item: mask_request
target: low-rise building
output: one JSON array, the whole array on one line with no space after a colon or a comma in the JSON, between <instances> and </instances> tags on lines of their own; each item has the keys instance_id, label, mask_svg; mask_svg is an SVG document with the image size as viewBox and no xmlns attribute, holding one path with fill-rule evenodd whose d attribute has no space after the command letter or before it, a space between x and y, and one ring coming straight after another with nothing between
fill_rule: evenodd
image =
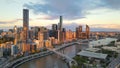
<instances>
[{"instance_id":1,"label":"low-rise building","mask_svg":"<svg viewBox=\"0 0 120 68\"><path fill-rule=\"evenodd\" d=\"M93 58L97 59L104 60L106 59L108 55L107 54L97 53L92 52L88 51L82 51L80 52L76 55L85 56L83 57Z\"/></svg>"}]
</instances>

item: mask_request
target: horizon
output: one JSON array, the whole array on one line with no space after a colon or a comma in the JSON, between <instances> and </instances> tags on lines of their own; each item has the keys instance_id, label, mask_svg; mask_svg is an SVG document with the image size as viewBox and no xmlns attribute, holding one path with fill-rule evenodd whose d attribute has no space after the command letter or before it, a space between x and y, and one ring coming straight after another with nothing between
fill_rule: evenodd
<instances>
[{"instance_id":1,"label":"horizon","mask_svg":"<svg viewBox=\"0 0 120 68\"><path fill-rule=\"evenodd\" d=\"M89 0L80 0L76 1L70 0L60 0L62 1L57 0L53 0L49 1L45 0L28 0L24 1L24 0L19 1L13 0L2 0L0 3L1 7L0 5L1 10L0 15L0 29L9 29L14 27L15 25L19 27L20 25L22 28L22 22L23 24L22 17L23 19L22 15L23 11L22 11L24 8L29 9L30 13L29 11L30 18L29 20L30 26L44 26L48 28L52 28L50 26L53 24L58 24L59 20L59 16L62 15L63 17L63 27L74 30L78 25L83 25L83 28L85 24L89 25L91 31L108 31L119 32L120 30L120 14L119 16L120 10L119 12L120 8L120 1L116 0L108 0L110 1L104 0L99 0L95 1Z\"/></svg>"}]
</instances>

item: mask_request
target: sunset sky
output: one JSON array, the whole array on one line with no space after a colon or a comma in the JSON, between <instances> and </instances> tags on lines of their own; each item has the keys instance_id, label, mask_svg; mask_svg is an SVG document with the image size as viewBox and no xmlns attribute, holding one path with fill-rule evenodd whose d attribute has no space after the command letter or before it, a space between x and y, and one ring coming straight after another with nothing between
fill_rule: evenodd
<instances>
[{"instance_id":1,"label":"sunset sky","mask_svg":"<svg viewBox=\"0 0 120 68\"><path fill-rule=\"evenodd\" d=\"M92 31L120 31L120 0L1 0L0 3L0 29L4 29L13 28L16 24L18 27L22 26L22 13L24 8L30 9L29 10L29 14L30 20L29 22L30 26L45 26L50 27L52 23L53 24L56 23L56 25L59 21L59 16L62 15L63 17L63 27L65 27L74 30L76 26L81 25L83 25L88 24L90 27Z\"/></svg>"}]
</instances>

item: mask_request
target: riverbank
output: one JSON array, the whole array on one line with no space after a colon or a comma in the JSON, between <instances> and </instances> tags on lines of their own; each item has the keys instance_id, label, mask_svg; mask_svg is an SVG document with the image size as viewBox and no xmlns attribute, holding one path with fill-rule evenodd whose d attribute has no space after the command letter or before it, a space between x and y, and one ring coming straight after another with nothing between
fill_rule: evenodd
<instances>
[{"instance_id":1,"label":"riverbank","mask_svg":"<svg viewBox=\"0 0 120 68\"><path fill-rule=\"evenodd\" d=\"M50 52L51 51L45 51L43 52L42 52L34 54L28 56L22 57L11 62L10 61L4 64L5 65L1 67L4 68L12 68L10 67L15 68L20 65L28 61L38 58L43 57L54 53Z\"/></svg>"},{"instance_id":2,"label":"riverbank","mask_svg":"<svg viewBox=\"0 0 120 68\"><path fill-rule=\"evenodd\" d=\"M63 58L61 56L54 54L53 55L49 55L44 57L33 60L30 61L23 64L18 67L19 68L69 68L69 64L66 63L64 59L63 61ZM81 49L81 46L76 44L72 45L71 45L68 47L63 48L58 51L59 52L64 54L72 58L74 56L75 56L79 49Z\"/></svg>"}]
</instances>

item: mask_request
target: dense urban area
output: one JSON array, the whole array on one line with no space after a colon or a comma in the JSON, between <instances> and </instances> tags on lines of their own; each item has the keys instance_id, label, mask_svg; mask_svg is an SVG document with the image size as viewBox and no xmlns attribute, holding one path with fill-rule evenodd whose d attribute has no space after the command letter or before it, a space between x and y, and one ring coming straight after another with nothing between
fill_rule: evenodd
<instances>
[{"instance_id":1,"label":"dense urban area","mask_svg":"<svg viewBox=\"0 0 120 68\"><path fill-rule=\"evenodd\" d=\"M27 9L23 9L23 27L17 27L17 25L14 26L13 29L6 30L6 31L1 29L0 32L0 68L21 68L18 66L21 66L26 63L39 58L41 59L47 56L54 55L56 56L54 57L60 59L61 64L63 63L68 67L60 67L63 68L120 68L120 32L114 32L96 31L90 31L90 29L89 25L85 25L86 28L84 30L82 25L78 25L78 27L74 28L75 30L73 31L69 29L63 28L63 18L61 15L58 24L52 24L51 30L43 26L38 26L30 27L29 24L29 10ZM68 52L70 51L69 55L66 54L67 50ZM74 52L73 50L75 50L75 52L73 56L72 50ZM55 64L52 66L56 66L57 64L52 63ZM70 49L70 47L74 47L73 48ZM35 67L38 68L42 68L40 67ZM44 65L48 62L44 63ZM37 64L33 66L37 66ZM72 49L74 48L75 46L75 49ZM66 49L69 48L68 50Z\"/></svg>"}]
</instances>

